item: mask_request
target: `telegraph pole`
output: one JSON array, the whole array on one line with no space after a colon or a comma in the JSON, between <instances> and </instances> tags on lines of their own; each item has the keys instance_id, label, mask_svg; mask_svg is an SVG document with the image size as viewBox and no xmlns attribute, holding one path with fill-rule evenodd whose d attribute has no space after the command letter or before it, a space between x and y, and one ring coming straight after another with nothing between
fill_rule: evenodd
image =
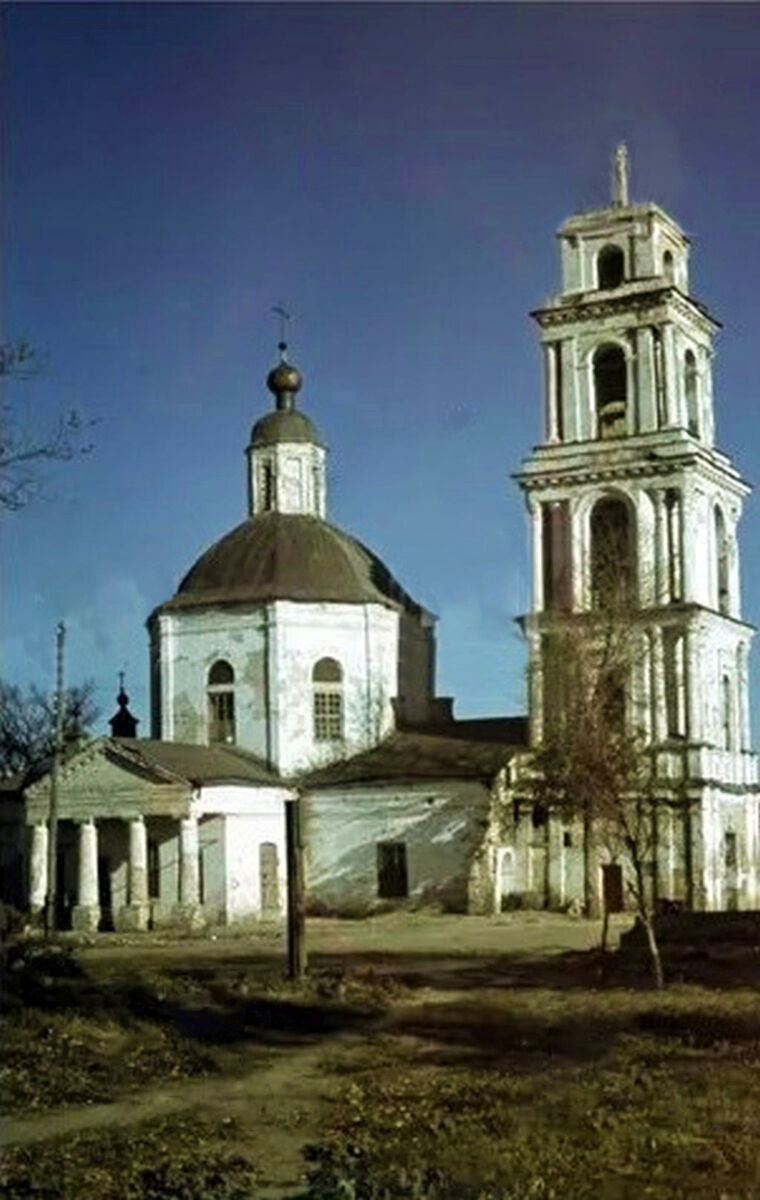
<instances>
[{"instance_id":1,"label":"telegraph pole","mask_svg":"<svg viewBox=\"0 0 760 1200\"><path fill-rule=\"evenodd\" d=\"M307 962L305 940L305 900L301 806L302 802L300 793L296 793L296 799L286 801L287 895L287 916L288 972L289 978L301 982L305 979Z\"/></svg>"},{"instance_id":2,"label":"telegraph pole","mask_svg":"<svg viewBox=\"0 0 760 1200\"><path fill-rule=\"evenodd\" d=\"M56 631L56 681L55 704L55 728L52 765L50 779L50 795L48 825L48 855L47 890L45 912L45 933L48 937L55 929L56 923L58 806L58 774L63 738L64 698L63 688L65 627L64 622L59 622Z\"/></svg>"}]
</instances>

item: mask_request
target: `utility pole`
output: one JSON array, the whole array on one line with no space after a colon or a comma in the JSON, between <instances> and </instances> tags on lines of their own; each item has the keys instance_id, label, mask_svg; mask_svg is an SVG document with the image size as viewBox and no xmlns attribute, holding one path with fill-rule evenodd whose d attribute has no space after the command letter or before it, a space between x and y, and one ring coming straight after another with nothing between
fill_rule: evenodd
<instances>
[{"instance_id":1,"label":"utility pole","mask_svg":"<svg viewBox=\"0 0 760 1200\"><path fill-rule=\"evenodd\" d=\"M63 738L64 696L63 687L65 627L63 622L59 622L56 631L56 681L55 704L55 726L53 756L50 780L50 795L48 825L48 854L47 891L45 911L45 935L50 936L56 926L57 866L58 798L58 774Z\"/></svg>"},{"instance_id":2,"label":"utility pole","mask_svg":"<svg viewBox=\"0 0 760 1200\"><path fill-rule=\"evenodd\" d=\"M305 899L301 810L302 800L299 792L295 799L286 802L287 896L288 975L290 979L303 982L306 974L307 961L305 939Z\"/></svg>"}]
</instances>

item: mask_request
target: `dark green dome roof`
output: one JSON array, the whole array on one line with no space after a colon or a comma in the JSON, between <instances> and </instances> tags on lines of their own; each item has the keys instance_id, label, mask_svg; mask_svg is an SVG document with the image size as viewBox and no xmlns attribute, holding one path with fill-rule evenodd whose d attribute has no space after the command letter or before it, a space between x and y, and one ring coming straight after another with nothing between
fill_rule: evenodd
<instances>
[{"instance_id":1,"label":"dark green dome roof","mask_svg":"<svg viewBox=\"0 0 760 1200\"><path fill-rule=\"evenodd\" d=\"M359 541L317 517L269 512L250 518L220 539L201 556L183 579L174 597L161 607L163 611L207 605L286 600L309 602L375 603L416 613L423 611L400 586L383 563Z\"/></svg>"},{"instance_id":2,"label":"dark green dome roof","mask_svg":"<svg viewBox=\"0 0 760 1200\"><path fill-rule=\"evenodd\" d=\"M286 442L312 443L324 446L320 433L312 421L301 411L291 410L276 410L268 413L257 421L251 430L251 446L258 447Z\"/></svg>"}]
</instances>

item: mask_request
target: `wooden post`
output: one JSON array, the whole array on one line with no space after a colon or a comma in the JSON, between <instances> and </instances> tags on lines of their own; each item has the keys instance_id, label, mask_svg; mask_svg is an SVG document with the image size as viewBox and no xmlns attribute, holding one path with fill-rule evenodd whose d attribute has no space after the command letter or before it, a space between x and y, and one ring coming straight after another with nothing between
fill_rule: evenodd
<instances>
[{"instance_id":1,"label":"wooden post","mask_svg":"<svg viewBox=\"0 0 760 1200\"><path fill-rule=\"evenodd\" d=\"M286 801L287 890L288 977L302 983L306 975L307 961L305 939L305 902L301 808L302 801L299 793L294 800Z\"/></svg>"},{"instance_id":2,"label":"wooden post","mask_svg":"<svg viewBox=\"0 0 760 1200\"><path fill-rule=\"evenodd\" d=\"M65 631L64 622L59 622L56 632L56 690L55 697L56 713L53 756L50 780L50 796L48 826L48 855L47 890L44 925L46 937L50 935L56 928L57 865L58 799L58 772L62 744L64 708L63 677L63 666Z\"/></svg>"}]
</instances>

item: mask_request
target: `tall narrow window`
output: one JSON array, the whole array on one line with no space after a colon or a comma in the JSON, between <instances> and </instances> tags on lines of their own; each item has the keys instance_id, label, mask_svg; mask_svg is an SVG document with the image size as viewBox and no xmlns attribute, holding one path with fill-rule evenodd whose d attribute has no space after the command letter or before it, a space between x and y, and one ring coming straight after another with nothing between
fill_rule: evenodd
<instances>
[{"instance_id":1,"label":"tall narrow window","mask_svg":"<svg viewBox=\"0 0 760 1200\"><path fill-rule=\"evenodd\" d=\"M621 607L631 605L635 599L636 575L634 532L628 505L622 499L607 497L598 501L592 510L590 523L591 541L591 594L593 606L597 608Z\"/></svg>"},{"instance_id":2,"label":"tall narrow window","mask_svg":"<svg viewBox=\"0 0 760 1200\"><path fill-rule=\"evenodd\" d=\"M222 743L233 744L235 740L235 713L234 670L227 661L219 660L213 664L209 671L207 691L208 703L208 743Z\"/></svg>"},{"instance_id":3,"label":"tall narrow window","mask_svg":"<svg viewBox=\"0 0 760 1200\"><path fill-rule=\"evenodd\" d=\"M263 462L260 471L261 495L261 509L264 511L272 511L275 507L275 480L273 464L270 462Z\"/></svg>"},{"instance_id":4,"label":"tall narrow window","mask_svg":"<svg viewBox=\"0 0 760 1200\"><path fill-rule=\"evenodd\" d=\"M319 660L315 665L312 673L313 695L313 728L315 742L343 741L344 733L343 690L342 682L343 676L341 666L335 659L327 657Z\"/></svg>"},{"instance_id":5,"label":"tall narrow window","mask_svg":"<svg viewBox=\"0 0 760 1200\"><path fill-rule=\"evenodd\" d=\"M604 439L622 436L626 433L627 383L627 369L624 351L618 345L606 344L598 348L593 357L593 373L598 435Z\"/></svg>"},{"instance_id":6,"label":"tall narrow window","mask_svg":"<svg viewBox=\"0 0 760 1200\"><path fill-rule=\"evenodd\" d=\"M671 284L675 282L674 263L673 256L671 250L666 250L663 255L662 264L662 272L667 282Z\"/></svg>"},{"instance_id":7,"label":"tall narrow window","mask_svg":"<svg viewBox=\"0 0 760 1200\"><path fill-rule=\"evenodd\" d=\"M623 282L625 261L623 250L617 245L606 245L599 253L597 260L597 280L599 289L605 289L618 287Z\"/></svg>"},{"instance_id":8,"label":"tall narrow window","mask_svg":"<svg viewBox=\"0 0 760 1200\"><path fill-rule=\"evenodd\" d=\"M729 615L729 561L728 542L724 517L721 508L716 504L714 511L714 527L716 564L717 606L720 613Z\"/></svg>"},{"instance_id":9,"label":"tall narrow window","mask_svg":"<svg viewBox=\"0 0 760 1200\"><path fill-rule=\"evenodd\" d=\"M160 857L159 844L153 839L149 837L147 841L147 878L148 896L150 900L159 899L160 895Z\"/></svg>"},{"instance_id":10,"label":"tall narrow window","mask_svg":"<svg viewBox=\"0 0 760 1200\"><path fill-rule=\"evenodd\" d=\"M721 683L722 713L722 734L723 748L731 751L734 747L733 710L731 680L728 674L724 672Z\"/></svg>"},{"instance_id":11,"label":"tall narrow window","mask_svg":"<svg viewBox=\"0 0 760 1200\"><path fill-rule=\"evenodd\" d=\"M684 357L684 390L686 402L688 429L689 433L696 437L699 435L698 373L695 355L691 350L687 350Z\"/></svg>"}]
</instances>

